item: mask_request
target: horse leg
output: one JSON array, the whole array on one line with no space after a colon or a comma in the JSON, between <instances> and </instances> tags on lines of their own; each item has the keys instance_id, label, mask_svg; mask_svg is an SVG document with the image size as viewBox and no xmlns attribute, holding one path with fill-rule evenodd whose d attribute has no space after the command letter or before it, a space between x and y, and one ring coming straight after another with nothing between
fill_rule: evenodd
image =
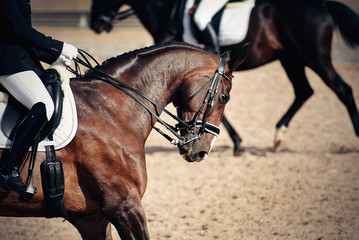
<instances>
[{"instance_id":1,"label":"horse leg","mask_svg":"<svg viewBox=\"0 0 359 240\"><path fill-rule=\"evenodd\" d=\"M140 197L131 197L129 194L124 201L123 203L121 198L121 203L113 204L104 204L102 211L104 215L116 228L121 238L125 240L148 240L149 236L145 214L144 210L140 202ZM113 199L111 196L109 199Z\"/></svg>"},{"instance_id":2,"label":"horse leg","mask_svg":"<svg viewBox=\"0 0 359 240\"><path fill-rule=\"evenodd\" d=\"M333 29L332 24L330 29L327 24L323 23L322 29L318 29L317 32L321 32L323 34L318 38L318 47L312 48L317 50L319 52L314 53L310 59L314 59L313 63L307 65L314 71L322 78L325 83L337 96L340 100L346 107L351 119L356 134L359 138L359 115L357 107L355 103L351 87L345 82L343 80L335 70L333 66L330 53L331 53L332 34ZM329 23L333 24L330 20ZM321 45L319 43L323 44Z\"/></svg>"},{"instance_id":3,"label":"horse leg","mask_svg":"<svg viewBox=\"0 0 359 240\"><path fill-rule=\"evenodd\" d=\"M330 62L324 66L327 66L320 69L313 69L323 80L328 87L335 93L340 100L346 107L351 119L356 134L359 138L359 115L357 107L353 96L352 89L339 75L335 70Z\"/></svg>"},{"instance_id":4,"label":"horse leg","mask_svg":"<svg viewBox=\"0 0 359 240\"><path fill-rule=\"evenodd\" d=\"M234 146L234 156L239 156L241 152L240 145L240 144L242 140L238 134L229 122L225 116L226 115L223 115L222 122L228 132L229 135L233 142Z\"/></svg>"},{"instance_id":5,"label":"horse leg","mask_svg":"<svg viewBox=\"0 0 359 240\"><path fill-rule=\"evenodd\" d=\"M280 60L293 86L295 94L295 99L294 101L288 110L279 121L276 125L276 132L274 140L274 151L276 152L280 150L280 148L283 144L284 139L284 135L291 120L296 113L301 107L305 102L307 100L312 96L313 92L311 87L305 74L304 65L298 61L294 58L288 57L282 57Z\"/></svg>"},{"instance_id":6,"label":"horse leg","mask_svg":"<svg viewBox=\"0 0 359 240\"><path fill-rule=\"evenodd\" d=\"M83 239L84 240L111 240L113 239L111 233L111 225L107 219L101 215L98 215L94 216L73 218L71 216L69 222L77 229Z\"/></svg>"}]
</instances>

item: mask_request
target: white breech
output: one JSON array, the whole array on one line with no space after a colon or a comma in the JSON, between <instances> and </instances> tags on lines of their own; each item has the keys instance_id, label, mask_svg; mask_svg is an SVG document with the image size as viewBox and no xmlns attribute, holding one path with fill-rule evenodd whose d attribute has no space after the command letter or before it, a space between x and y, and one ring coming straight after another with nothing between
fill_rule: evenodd
<instances>
[{"instance_id":1,"label":"white breech","mask_svg":"<svg viewBox=\"0 0 359 240\"><path fill-rule=\"evenodd\" d=\"M33 71L29 70L9 75L0 76L0 84L17 100L22 104L30 110L34 104L41 102L45 104L46 108L47 119L50 120L53 114L54 110L54 105L53 101L51 97L38 75Z\"/></svg>"}]
</instances>

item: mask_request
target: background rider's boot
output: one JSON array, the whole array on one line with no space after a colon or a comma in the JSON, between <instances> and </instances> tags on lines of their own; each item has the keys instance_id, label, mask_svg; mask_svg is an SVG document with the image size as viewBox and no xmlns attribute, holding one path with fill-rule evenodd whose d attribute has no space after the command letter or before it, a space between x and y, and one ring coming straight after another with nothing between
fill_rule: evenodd
<instances>
[{"instance_id":1,"label":"background rider's boot","mask_svg":"<svg viewBox=\"0 0 359 240\"><path fill-rule=\"evenodd\" d=\"M14 136L12 145L8 155L7 159L4 160L2 169L0 173L0 179L2 187L7 190L11 190L20 193L25 189L26 185L23 183L19 174L19 168L33 143L35 139L47 121L45 104L41 103L36 103L30 110L28 114L24 119L19 125Z\"/></svg>"}]
</instances>

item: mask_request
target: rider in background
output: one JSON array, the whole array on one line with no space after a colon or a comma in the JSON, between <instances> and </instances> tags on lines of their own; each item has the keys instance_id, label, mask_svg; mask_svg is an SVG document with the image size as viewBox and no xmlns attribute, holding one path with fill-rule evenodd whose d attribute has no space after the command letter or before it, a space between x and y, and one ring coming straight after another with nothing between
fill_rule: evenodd
<instances>
[{"instance_id":1,"label":"rider in background","mask_svg":"<svg viewBox=\"0 0 359 240\"><path fill-rule=\"evenodd\" d=\"M0 38L0 84L19 102L29 109L28 113L18 126L12 138L12 145L8 154L3 154L1 161L2 165L0 172L0 186L7 190L12 190L18 193L24 191L26 187L19 175L19 169L31 145L43 127L52 116L54 109L54 104L48 92L39 77L44 70L40 62L42 61L50 64L57 60L68 66L71 65L73 58L77 57L78 52L77 48L71 45L51 38L39 32L32 27L31 20L31 13L30 0L0 0L0 27L2 34Z\"/></svg>"},{"instance_id":2,"label":"rider in background","mask_svg":"<svg viewBox=\"0 0 359 240\"><path fill-rule=\"evenodd\" d=\"M193 18L195 23L199 29L202 35L203 40L205 45L214 49L215 51L220 52L219 40L216 32L214 29L211 21L215 14L227 4L230 0L197 0L196 3L198 3L196 9L195 9Z\"/></svg>"}]
</instances>

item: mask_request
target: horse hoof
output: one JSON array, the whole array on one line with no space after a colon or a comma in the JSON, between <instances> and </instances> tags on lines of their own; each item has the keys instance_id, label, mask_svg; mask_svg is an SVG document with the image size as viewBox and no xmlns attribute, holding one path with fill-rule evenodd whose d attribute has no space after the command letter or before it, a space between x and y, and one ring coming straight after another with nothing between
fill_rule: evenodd
<instances>
[{"instance_id":1,"label":"horse hoof","mask_svg":"<svg viewBox=\"0 0 359 240\"><path fill-rule=\"evenodd\" d=\"M285 134L287 130L287 127L283 125L281 127L277 128L275 135L274 142L274 152L279 152L281 148L282 148L284 144L283 145L285 138Z\"/></svg>"},{"instance_id":2,"label":"horse hoof","mask_svg":"<svg viewBox=\"0 0 359 240\"><path fill-rule=\"evenodd\" d=\"M235 157L240 156L241 156L244 151L242 148L236 147L234 149L233 156L237 156Z\"/></svg>"},{"instance_id":3,"label":"horse hoof","mask_svg":"<svg viewBox=\"0 0 359 240\"><path fill-rule=\"evenodd\" d=\"M280 151L281 147L281 141L280 140L278 141L275 140L274 142L274 146L273 151L276 153Z\"/></svg>"},{"instance_id":4,"label":"horse hoof","mask_svg":"<svg viewBox=\"0 0 359 240\"><path fill-rule=\"evenodd\" d=\"M240 156L241 156L241 152L239 151L234 151L233 156L237 156L235 157Z\"/></svg>"}]
</instances>

